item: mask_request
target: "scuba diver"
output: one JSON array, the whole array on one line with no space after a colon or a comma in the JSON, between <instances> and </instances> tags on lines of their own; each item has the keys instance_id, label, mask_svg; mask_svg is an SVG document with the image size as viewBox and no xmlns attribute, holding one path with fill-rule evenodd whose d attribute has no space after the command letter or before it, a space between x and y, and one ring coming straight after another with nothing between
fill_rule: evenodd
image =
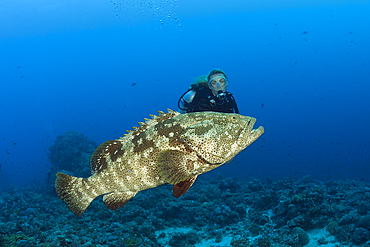
<instances>
[{"instance_id":1,"label":"scuba diver","mask_svg":"<svg viewBox=\"0 0 370 247\"><path fill-rule=\"evenodd\" d=\"M180 98L178 102L178 106L181 113L185 113L207 111L211 111L229 113L235 113L240 114L235 100L232 93L226 91L228 84L228 79L226 75L222 70L218 69L213 69L209 74L197 77L190 87Z\"/></svg>"}]
</instances>

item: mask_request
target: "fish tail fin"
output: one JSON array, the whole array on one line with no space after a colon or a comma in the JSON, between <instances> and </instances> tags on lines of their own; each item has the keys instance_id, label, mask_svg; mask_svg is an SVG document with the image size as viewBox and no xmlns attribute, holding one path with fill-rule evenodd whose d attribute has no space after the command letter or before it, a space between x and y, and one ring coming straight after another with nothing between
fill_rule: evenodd
<instances>
[{"instance_id":1,"label":"fish tail fin","mask_svg":"<svg viewBox=\"0 0 370 247\"><path fill-rule=\"evenodd\" d=\"M72 176L59 172L56 174L57 178L55 182L56 193L61 200L65 202L70 211L72 211L75 215L80 216L83 214L86 209L90 204L98 195L91 190L89 184L90 183L87 178L80 178Z\"/></svg>"}]
</instances>

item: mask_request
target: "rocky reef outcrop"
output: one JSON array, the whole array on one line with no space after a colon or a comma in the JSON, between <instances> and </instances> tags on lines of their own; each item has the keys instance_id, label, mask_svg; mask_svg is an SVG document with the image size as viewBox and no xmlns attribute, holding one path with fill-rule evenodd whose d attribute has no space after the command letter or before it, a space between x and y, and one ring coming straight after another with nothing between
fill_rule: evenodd
<instances>
[{"instance_id":1,"label":"rocky reef outcrop","mask_svg":"<svg viewBox=\"0 0 370 247\"><path fill-rule=\"evenodd\" d=\"M84 135L75 131L71 130L65 133L64 135L60 135L54 140L54 144L49 148L48 158L51 164L50 170L47 177L47 189L49 193L54 193L54 182L56 178L55 173L62 171L71 175L83 177L87 177L91 175L89 160L91 155L97 147L98 145L94 142L90 140Z\"/></svg>"}]
</instances>

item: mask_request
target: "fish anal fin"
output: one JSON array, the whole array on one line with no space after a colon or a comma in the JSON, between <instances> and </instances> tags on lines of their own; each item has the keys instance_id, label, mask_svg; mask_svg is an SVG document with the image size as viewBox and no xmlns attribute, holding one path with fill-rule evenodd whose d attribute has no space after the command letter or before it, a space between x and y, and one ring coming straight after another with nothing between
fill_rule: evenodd
<instances>
[{"instance_id":1,"label":"fish anal fin","mask_svg":"<svg viewBox=\"0 0 370 247\"><path fill-rule=\"evenodd\" d=\"M177 198L178 198L185 194L193 184L195 181L197 177L198 176L194 176L174 185L173 188L173 195Z\"/></svg>"},{"instance_id":2,"label":"fish anal fin","mask_svg":"<svg viewBox=\"0 0 370 247\"><path fill-rule=\"evenodd\" d=\"M128 191L130 192L115 192L104 195L103 198L104 203L108 209L112 210L116 210L122 207L132 198L138 193L136 192L132 192Z\"/></svg>"},{"instance_id":3,"label":"fish anal fin","mask_svg":"<svg viewBox=\"0 0 370 247\"><path fill-rule=\"evenodd\" d=\"M158 171L160 175L167 183L172 184L177 184L185 180L190 177L194 176L193 172L194 170L194 164L195 160L192 156L187 154L184 152L177 150L166 150L159 153L157 160L158 167Z\"/></svg>"}]
</instances>

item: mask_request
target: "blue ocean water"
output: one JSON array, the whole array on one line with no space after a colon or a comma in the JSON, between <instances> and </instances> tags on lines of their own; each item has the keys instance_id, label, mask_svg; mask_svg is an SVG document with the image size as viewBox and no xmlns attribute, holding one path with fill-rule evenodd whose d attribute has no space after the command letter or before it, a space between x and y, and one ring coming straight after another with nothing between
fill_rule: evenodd
<instances>
[{"instance_id":1,"label":"blue ocean water","mask_svg":"<svg viewBox=\"0 0 370 247\"><path fill-rule=\"evenodd\" d=\"M216 68L224 69L229 79L228 91L234 94L241 114L256 117L256 126L264 125L265 134L228 164L214 170L211 174L223 173L228 176L265 178L269 176L275 178L311 176L321 180L336 179L357 179L370 182L370 113L370 68L370 5L368 1L355 0L347 1L247 1L241 0L225 1L164 0L138 1L131 0L103 1L6 1L0 1L0 177L0 184L26 185L32 183L43 183L50 166L48 159L48 148L53 145L55 138L69 130L74 130L99 143L120 137L145 117L168 108L177 110L177 100L186 90L194 78Z\"/></svg>"}]
</instances>

